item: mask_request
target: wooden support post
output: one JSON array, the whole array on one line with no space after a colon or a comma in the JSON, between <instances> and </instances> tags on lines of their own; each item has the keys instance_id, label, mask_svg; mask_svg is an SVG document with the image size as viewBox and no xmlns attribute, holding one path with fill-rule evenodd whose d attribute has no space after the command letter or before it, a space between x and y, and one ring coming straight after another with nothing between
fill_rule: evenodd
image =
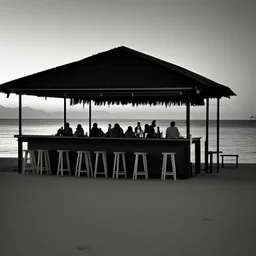
<instances>
[{"instance_id":1,"label":"wooden support post","mask_svg":"<svg viewBox=\"0 0 256 256\"><path fill-rule=\"evenodd\" d=\"M217 173L219 173L219 139L220 141L219 137L220 129L219 130L220 122L220 100L221 99L217 98Z\"/></svg>"},{"instance_id":2,"label":"wooden support post","mask_svg":"<svg viewBox=\"0 0 256 256\"><path fill-rule=\"evenodd\" d=\"M64 128L65 130L66 118L66 95L65 93L64 100Z\"/></svg>"},{"instance_id":3,"label":"wooden support post","mask_svg":"<svg viewBox=\"0 0 256 256\"><path fill-rule=\"evenodd\" d=\"M209 98L207 98L206 101L206 132L205 149L205 172L208 172L208 159L209 143Z\"/></svg>"},{"instance_id":4,"label":"wooden support post","mask_svg":"<svg viewBox=\"0 0 256 256\"><path fill-rule=\"evenodd\" d=\"M89 106L89 137L91 134L90 135L91 130L91 101L90 99Z\"/></svg>"},{"instance_id":5,"label":"wooden support post","mask_svg":"<svg viewBox=\"0 0 256 256\"><path fill-rule=\"evenodd\" d=\"M18 173L22 173L22 155L23 147L22 142L20 138L18 138ZM22 96L20 93L19 98L19 134L21 137L22 133Z\"/></svg>"},{"instance_id":6,"label":"wooden support post","mask_svg":"<svg viewBox=\"0 0 256 256\"><path fill-rule=\"evenodd\" d=\"M190 97L188 94L187 98L186 107L186 135L187 139L190 139ZM192 171L191 160L191 144L188 151L188 155L189 153L187 160L188 158L188 162L187 167L189 175L192 176L191 169Z\"/></svg>"},{"instance_id":7,"label":"wooden support post","mask_svg":"<svg viewBox=\"0 0 256 256\"><path fill-rule=\"evenodd\" d=\"M186 135L187 139L191 138L190 137L190 99L189 94L187 99L186 106L186 132L187 130Z\"/></svg>"}]
</instances>

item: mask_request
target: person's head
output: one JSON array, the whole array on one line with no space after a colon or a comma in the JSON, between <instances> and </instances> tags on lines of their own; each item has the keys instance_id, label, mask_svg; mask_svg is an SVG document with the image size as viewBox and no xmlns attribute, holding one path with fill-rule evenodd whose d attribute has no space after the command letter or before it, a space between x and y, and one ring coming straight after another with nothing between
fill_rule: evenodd
<instances>
[{"instance_id":1,"label":"person's head","mask_svg":"<svg viewBox=\"0 0 256 256\"><path fill-rule=\"evenodd\" d=\"M109 129L113 126L110 124L108 124Z\"/></svg>"},{"instance_id":2,"label":"person's head","mask_svg":"<svg viewBox=\"0 0 256 256\"><path fill-rule=\"evenodd\" d=\"M140 126L140 122L137 122L137 126Z\"/></svg>"},{"instance_id":3,"label":"person's head","mask_svg":"<svg viewBox=\"0 0 256 256\"><path fill-rule=\"evenodd\" d=\"M66 126L68 128L70 125L67 121L65 124L65 128Z\"/></svg>"},{"instance_id":4,"label":"person's head","mask_svg":"<svg viewBox=\"0 0 256 256\"><path fill-rule=\"evenodd\" d=\"M175 126L175 122L173 121L170 123L172 128L173 127Z\"/></svg>"},{"instance_id":5,"label":"person's head","mask_svg":"<svg viewBox=\"0 0 256 256\"><path fill-rule=\"evenodd\" d=\"M152 122L152 126L155 127L156 125L156 120L153 120Z\"/></svg>"},{"instance_id":6,"label":"person's head","mask_svg":"<svg viewBox=\"0 0 256 256\"><path fill-rule=\"evenodd\" d=\"M132 127L130 126L128 126L128 131L132 132L130 131L132 131Z\"/></svg>"},{"instance_id":7,"label":"person's head","mask_svg":"<svg viewBox=\"0 0 256 256\"><path fill-rule=\"evenodd\" d=\"M81 129L82 128L81 124L78 124L77 127L77 129Z\"/></svg>"},{"instance_id":8,"label":"person's head","mask_svg":"<svg viewBox=\"0 0 256 256\"><path fill-rule=\"evenodd\" d=\"M96 123L94 123L93 126L93 128L97 128L98 124Z\"/></svg>"},{"instance_id":9,"label":"person's head","mask_svg":"<svg viewBox=\"0 0 256 256\"><path fill-rule=\"evenodd\" d=\"M118 123L117 122L114 126L115 129L118 129L120 127Z\"/></svg>"}]
</instances>

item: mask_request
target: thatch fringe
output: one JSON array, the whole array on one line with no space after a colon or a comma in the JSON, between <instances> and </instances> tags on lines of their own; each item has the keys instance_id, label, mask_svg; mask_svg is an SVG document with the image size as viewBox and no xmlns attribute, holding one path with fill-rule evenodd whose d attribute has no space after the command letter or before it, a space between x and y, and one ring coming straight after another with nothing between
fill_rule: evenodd
<instances>
[{"instance_id":1,"label":"thatch fringe","mask_svg":"<svg viewBox=\"0 0 256 256\"><path fill-rule=\"evenodd\" d=\"M95 99L75 98L71 98L70 101L70 105L84 104L83 105L91 103L89 101L93 101L95 105L99 106L103 106L108 105L108 106L113 105L126 105L130 104L133 106L163 106L167 107L174 106L179 106L186 105L186 103L183 99L179 98L173 99L169 97L167 98L169 99L156 100L152 98L151 100L149 96L147 99L142 99L138 100L138 99L134 100L128 97L124 99L116 98L110 99L112 98L101 99L99 98ZM193 98L189 103L193 106L200 106L204 105L204 99L202 98L196 98L198 99Z\"/></svg>"}]
</instances>

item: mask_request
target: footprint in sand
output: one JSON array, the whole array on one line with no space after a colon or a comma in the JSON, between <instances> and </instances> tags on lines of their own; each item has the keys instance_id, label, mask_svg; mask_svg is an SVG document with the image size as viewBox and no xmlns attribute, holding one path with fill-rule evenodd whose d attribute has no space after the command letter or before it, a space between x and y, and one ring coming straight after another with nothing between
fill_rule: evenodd
<instances>
[{"instance_id":1,"label":"footprint in sand","mask_svg":"<svg viewBox=\"0 0 256 256\"><path fill-rule=\"evenodd\" d=\"M87 246L81 245L77 247L77 250L87 250L91 249Z\"/></svg>"}]
</instances>

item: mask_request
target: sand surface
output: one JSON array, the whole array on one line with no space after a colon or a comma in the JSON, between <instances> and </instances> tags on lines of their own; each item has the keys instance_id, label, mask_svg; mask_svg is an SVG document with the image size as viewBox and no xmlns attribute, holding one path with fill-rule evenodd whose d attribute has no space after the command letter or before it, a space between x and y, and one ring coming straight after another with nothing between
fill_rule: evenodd
<instances>
[{"instance_id":1,"label":"sand surface","mask_svg":"<svg viewBox=\"0 0 256 256\"><path fill-rule=\"evenodd\" d=\"M18 158L16 157L0 157L0 172L3 171L11 171L18 168Z\"/></svg>"},{"instance_id":2,"label":"sand surface","mask_svg":"<svg viewBox=\"0 0 256 256\"><path fill-rule=\"evenodd\" d=\"M256 165L240 165L239 169L222 169L220 174L205 174L189 180L166 181L156 180L118 180L99 178L95 179L67 177L23 175L10 172L0 173L0 256L14 256L19 255L34 256L109 255L113 256L140 255L157 255L220 256L237 255L256 256Z\"/></svg>"}]
</instances>

